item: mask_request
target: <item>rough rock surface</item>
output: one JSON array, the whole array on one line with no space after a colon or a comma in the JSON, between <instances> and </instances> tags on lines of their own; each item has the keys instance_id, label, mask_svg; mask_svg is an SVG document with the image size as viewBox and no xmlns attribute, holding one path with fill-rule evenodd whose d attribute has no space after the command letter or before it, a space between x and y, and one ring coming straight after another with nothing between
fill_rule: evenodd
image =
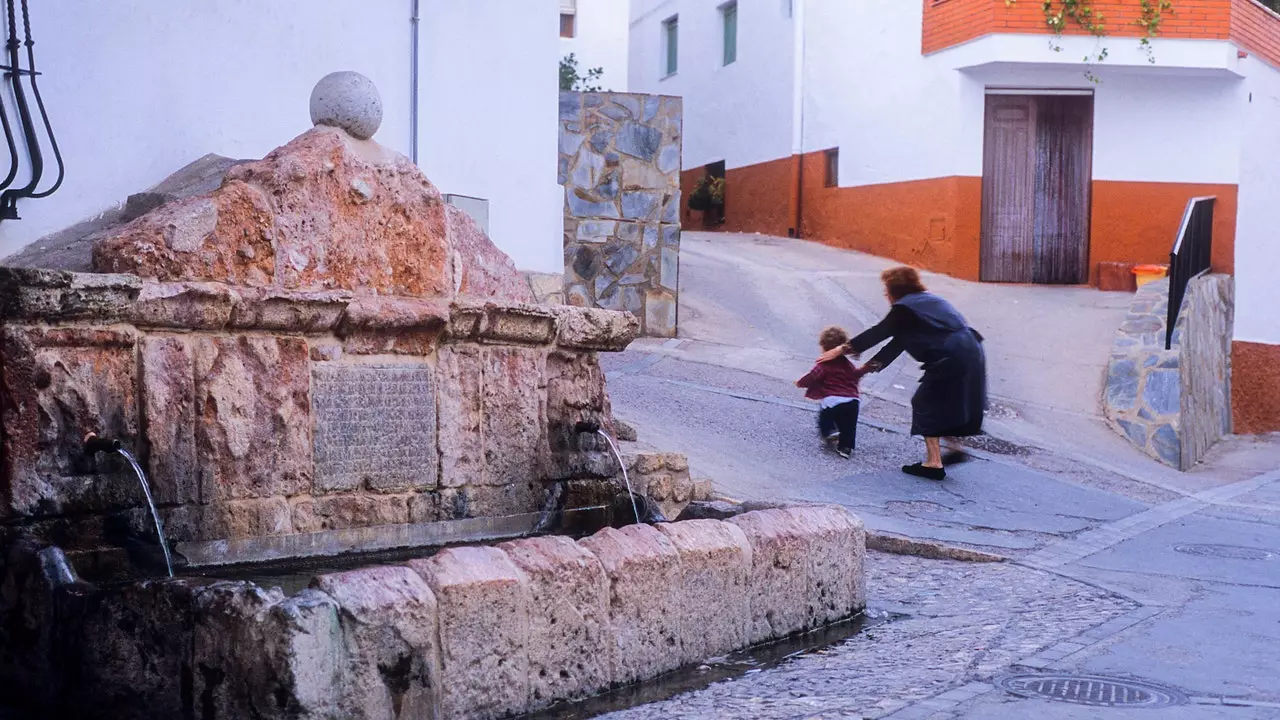
<instances>
[{"instance_id":1,"label":"rough rock surface","mask_svg":"<svg viewBox=\"0 0 1280 720\"><path fill-rule=\"evenodd\" d=\"M202 501L296 495L310 489L313 474L309 387L309 352L305 341L299 338L248 336L226 338L196 336L191 340L195 371L196 446L200 471Z\"/></svg>"},{"instance_id":2,"label":"rough rock surface","mask_svg":"<svg viewBox=\"0 0 1280 720\"><path fill-rule=\"evenodd\" d=\"M579 544L565 537L548 536L514 541L498 546L526 576L529 590L529 661L530 707L541 708L561 699L587 697L608 688L613 675L615 640L609 620L609 582L599 561Z\"/></svg>"},{"instance_id":3,"label":"rough rock surface","mask_svg":"<svg viewBox=\"0 0 1280 720\"><path fill-rule=\"evenodd\" d=\"M517 269L510 257L498 250L471 216L464 211L451 205L445 205L448 240L453 254L455 290L460 295L478 298L496 298L511 302L532 303L537 302L528 281Z\"/></svg>"},{"instance_id":4,"label":"rough rock surface","mask_svg":"<svg viewBox=\"0 0 1280 720\"><path fill-rule=\"evenodd\" d=\"M676 547L680 557L680 592L679 621L682 631L683 663L696 663L745 647L748 643L751 621L749 587L753 559L752 550L743 531L735 525L714 520L695 520L686 522L660 524L656 528Z\"/></svg>"},{"instance_id":5,"label":"rough rock surface","mask_svg":"<svg viewBox=\"0 0 1280 720\"><path fill-rule=\"evenodd\" d=\"M87 273L93 270L92 247L96 237L108 235L113 229L133 220L167 202L212 192L220 186L228 170L235 165L246 161L209 154L189 163L152 188L129 196L122 208L109 210L100 215L40 238L14 254L0 260L0 264L13 267L40 268Z\"/></svg>"},{"instance_id":6,"label":"rough rock surface","mask_svg":"<svg viewBox=\"0 0 1280 720\"><path fill-rule=\"evenodd\" d=\"M741 528L752 547L753 557L750 606L751 622L750 642L754 644L789 635L806 629L809 625L808 584L809 544L803 529L788 510L761 510L736 516L727 521Z\"/></svg>"},{"instance_id":7,"label":"rough rock surface","mask_svg":"<svg viewBox=\"0 0 1280 720\"><path fill-rule=\"evenodd\" d=\"M565 188L564 279L567 304L630 311L643 322L645 336L675 337L680 237L680 170L682 106L680 98L616 93L564 93L560 95L560 130L559 181Z\"/></svg>"},{"instance_id":8,"label":"rough rock surface","mask_svg":"<svg viewBox=\"0 0 1280 720\"><path fill-rule=\"evenodd\" d=\"M806 533L809 545L807 596L810 625L817 626L845 619L865 608L865 530L861 520L844 507L832 505L792 508L787 510Z\"/></svg>"},{"instance_id":9,"label":"rough rock surface","mask_svg":"<svg viewBox=\"0 0 1280 720\"><path fill-rule=\"evenodd\" d=\"M189 580L167 580L133 584L102 597L100 602L90 604L82 620L81 651L82 674L77 680L75 692L94 699L118 718L184 717L184 703L180 681L193 644L193 604L195 583Z\"/></svg>"},{"instance_id":10,"label":"rough rock surface","mask_svg":"<svg viewBox=\"0 0 1280 720\"><path fill-rule=\"evenodd\" d=\"M578 433L575 428L579 421L595 422L610 436L616 436L604 373L593 353L558 350L550 353L546 361L547 387L547 423L548 461L542 473L545 479L566 479L578 477L611 477L617 473L617 463L606 440L595 433Z\"/></svg>"},{"instance_id":11,"label":"rough rock surface","mask_svg":"<svg viewBox=\"0 0 1280 720\"><path fill-rule=\"evenodd\" d=\"M525 710L529 696L529 654L537 650L529 644L529 590L526 578L501 549L493 547L476 546L445 549L429 559L410 561L409 566L425 577L438 601L442 696L440 717L446 719L499 718Z\"/></svg>"},{"instance_id":12,"label":"rough rock surface","mask_svg":"<svg viewBox=\"0 0 1280 720\"><path fill-rule=\"evenodd\" d=\"M0 422L5 430L0 439L4 460L0 487L5 499L0 514L46 515L103 510L143 501L130 469L116 458L100 454L93 457L83 452L83 438L89 433L118 438L133 446L139 434L138 396L134 347L137 338L132 331L88 327L46 328L9 325L3 328L0 370Z\"/></svg>"},{"instance_id":13,"label":"rough rock surface","mask_svg":"<svg viewBox=\"0 0 1280 720\"><path fill-rule=\"evenodd\" d=\"M545 352L532 349L498 347L483 349L480 360L483 386L482 403L482 447L485 466L483 484L496 486L530 482L537 479L538 459L543 450L545 407Z\"/></svg>"},{"instance_id":14,"label":"rough rock surface","mask_svg":"<svg viewBox=\"0 0 1280 720\"><path fill-rule=\"evenodd\" d=\"M610 581L610 618L615 640L616 660L614 679L615 683L629 683L653 677L682 665L680 616L681 598L680 555L675 546L659 531L648 525L631 525L620 529L607 528L579 542L602 563Z\"/></svg>"},{"instance_id":15,"label":"rough rock surface","mask_svg":"<svg viewBox=\"0 0 1280 720\"><path fill-rule=\"evenodd\" d=\"M449 345L441 348L437 357L435 386L437 390L438 434L440 457L440 487L458 487L474 481L479 477L483 467L481 452L481 426L483 418L481 400L480 349L473 347Z\"/></svg>"},{"instance_id":16,"label":"rough rock surface","mask_svg":"<svg viewBox=\"0 0 1280 720\"><path fill-rule=\"evenodd\" d=\"M438 191L407 158L333 128L314 128L259 161L236 166L216 192L166 205L98 240L93 253L95 270L128 272L165 281L190 280L222 280L243 285L276 285L293 289L344 289L416 297L444 297L451 294L450 259L447 247L444 206Z\"/></svg>"},{"instance_id":17,"label":"rough rock surface","mask_svg":"<svg viewBox=\"0 0 1280 720\"><path fill-rule=\"evenodd\" d=\"M347 662L344 673L346 679L341 691L341 717L405 720L436 717L440 687L440 662L437 629L437 601L426 582L409 567L386 566L318 576L312 584L338 602Z\"/></svg>"}]
</instances>

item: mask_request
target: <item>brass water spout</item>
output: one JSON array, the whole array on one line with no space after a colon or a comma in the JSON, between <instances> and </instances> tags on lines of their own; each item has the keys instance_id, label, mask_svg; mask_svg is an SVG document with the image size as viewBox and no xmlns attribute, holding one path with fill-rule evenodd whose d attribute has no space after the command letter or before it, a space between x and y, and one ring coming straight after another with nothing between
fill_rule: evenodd
<instances>
[{"instance_id":1,"label":"brass water spout","mask_svg":"<svg viewBox=\"0 0 1280 720\"><path fill-rule=\"evenodd\" d=\"M123 446L120 440L116 439L103 438L90 431L84 438L84 447L87 454L94 455L99 452L112 453L119 451Z\"/></svg>"}]
</instances>

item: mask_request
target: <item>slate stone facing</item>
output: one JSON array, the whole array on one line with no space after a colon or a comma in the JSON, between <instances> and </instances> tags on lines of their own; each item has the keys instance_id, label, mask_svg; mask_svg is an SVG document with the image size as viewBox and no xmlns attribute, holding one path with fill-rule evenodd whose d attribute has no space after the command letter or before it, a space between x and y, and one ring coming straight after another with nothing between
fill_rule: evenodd
<instances>
[{"instance_id":1,"label":"slate stone facing","mask_svg":"<svg viewBox=\"0 0 1280 720\"><path fill-rule=\"evenodd\" d=\"M1185 470L1195 465L1218 439L1231 432L1230 385L1230 342L1233 317L1233 285L1230 276L1210 275L1194 278L1188 285L1169 349L1165 349L1169 284L1168 279L1148 284L1138 290L1113 342L1103 398L1105 415L1113 428L1149 456L1165 464Z\"/></svg>"},{"instance_id":2,"label":"slate stone facing","mask_svg":"<svg viewBox=\"0 0 1280 720\"><path fill-rule=\"evenodd\" d=\"M435 487L437 474L436 411L430 368L424 365L351 365L319 362L312 367L312 400L315 423L314 450L316 492L351 490L363 487L376 491L394 491Z\"/></svg>"},{"instance_id":3,"label":"slate stone facing","mask_svg":"<svg viewBox=\"0 0 1280 720\"><path fill-rule=\"evenodd\" d=\"M681 130L683 108L680 98L616 93L562 93L560 104L560 153L558 174L565 189L565 254L564 295L567 304L628 311L641 320L641 335L671 337L676 335L678 287Z\"/></svg>"}]
</instances>

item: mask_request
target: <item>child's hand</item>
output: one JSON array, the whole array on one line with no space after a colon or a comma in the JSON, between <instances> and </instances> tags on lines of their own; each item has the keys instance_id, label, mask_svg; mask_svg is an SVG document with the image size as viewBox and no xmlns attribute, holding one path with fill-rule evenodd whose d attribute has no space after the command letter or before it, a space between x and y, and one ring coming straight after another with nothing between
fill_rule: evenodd
<instances>
[{"instance_id":1,"label":"child's hand","mask_svg":"<svg viewBox=\"0 0 1280 720\"><path fill-rule=\"evenodd\" d=\"M863 368L868 372L875 373L880 371L883 369L883 365L877 361L869 361Z\"/></svg>"}]
</instances>

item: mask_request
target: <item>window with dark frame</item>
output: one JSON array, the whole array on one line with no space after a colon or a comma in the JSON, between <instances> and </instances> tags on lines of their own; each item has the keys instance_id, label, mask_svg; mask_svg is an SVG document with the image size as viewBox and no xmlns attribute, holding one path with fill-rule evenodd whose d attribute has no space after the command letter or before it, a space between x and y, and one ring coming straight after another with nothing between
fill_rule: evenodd
<instances>
[{"instance_id":1,"label":"window with dark frame","mask_svg":"<svg viewBox=\"0 0 1280 720\"><path fill-rule=\"evenodd\" d=\"M738 3L734 0L721 6L723 34L723 54L722 63L725 67L736 61L737 49L737 35Z\"/></svg>"},{"instance_id":2,"label":"window with dark frame","mask_svg":"<svg viewBox=\"0 0 1280 720\"><path fill-rule=\"evenodd\" d=\"M576 18L577 0L560 0L560 38L572 38L576 37Z\"/></svg>"},{"instance_id":3,"label":"window with dark frame","mask_svg":"<svg viewBox=\"0 0 1280 720\"><path fill-rule=\"evenodd\" d=\"M673 16L663 22L663 53L664 57L663 72L664 77L675 74L678 68L678 16Z\"/></svg>"},{"instance_id":4,"label":"window with dark frame","mask_svg":"<svg viewBox=\"0 0 1280 720\"><path fill-rule=\"evenodd\" d=\"M825 187L838 187L839 148L833 148L825 151Z\"/></svg>"}]
</instances>

